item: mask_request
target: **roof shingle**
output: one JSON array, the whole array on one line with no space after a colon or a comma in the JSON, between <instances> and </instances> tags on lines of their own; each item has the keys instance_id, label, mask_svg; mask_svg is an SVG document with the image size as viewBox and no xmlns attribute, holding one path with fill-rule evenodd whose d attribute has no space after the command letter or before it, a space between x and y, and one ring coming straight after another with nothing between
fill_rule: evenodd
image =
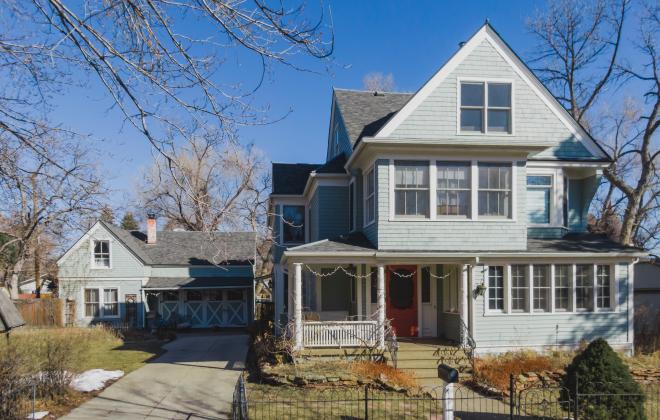
<instances>
[{"instance_id":1,"label":"roof shingle","mask_svg":"<svg viewBox=\"0 0 660 420\"><path fill-rule=\"evenodd\" d=\"M298 163L294 164L276 163L272 163L272 194L299 195L303 193L308 179L311 172L326 173L345 174L344 164L346 163L346 158L342 153L324 164L304 164Z\"/></svg>"}]
</instances>

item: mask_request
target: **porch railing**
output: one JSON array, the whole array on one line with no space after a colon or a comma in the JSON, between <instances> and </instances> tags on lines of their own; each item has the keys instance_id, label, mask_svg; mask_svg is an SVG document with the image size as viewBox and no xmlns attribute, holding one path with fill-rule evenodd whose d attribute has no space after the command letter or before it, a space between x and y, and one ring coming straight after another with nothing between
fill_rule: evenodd
<instances>
[{"instance_id":1,"label":"porch railing","mask_svg":"<svg viewBox=\"0 0 660 420\"><path fill-rule=\"evenodd\" d=\"M377 321L303 321L303 347L348 347L371 346L376 345L377 335Z\"/></svg>"}]
</instances>

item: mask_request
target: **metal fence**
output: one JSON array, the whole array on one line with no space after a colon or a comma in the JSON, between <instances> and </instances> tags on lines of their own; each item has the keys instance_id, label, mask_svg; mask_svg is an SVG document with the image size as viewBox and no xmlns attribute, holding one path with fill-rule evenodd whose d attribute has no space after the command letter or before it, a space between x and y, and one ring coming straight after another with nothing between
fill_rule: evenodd
<instances>
[{"instance_id":1,"label":"metal fence","mask_svg":"<svg viewBox=\"0 0 660 420\"><path fill-rule=\"evenodd\" d=\"M255 396L246 391L243 376L236 384L233 405L233 419L395 419L399 418L414 419L441 418L445 420L456 418L463 420L502 419L516 420L521 419L572 419L576 420L600 418L634 418L624 413L607 411L628 407L632 404L643 404L647 419L660 419L660 383L644 384L642 394L621 391L614 383L604 388L584 385L581 393L579 386L572 392L558 385L537 384L517 390L512 379L507 393L487 395L462 384L452 384L448 386L429 389L417 395L386 391L366 386L355 388L344 388L340 387L323 389L282 387ZM593 392L594 388L608 390L608 392Z\"/></svg>"}]
</instances>

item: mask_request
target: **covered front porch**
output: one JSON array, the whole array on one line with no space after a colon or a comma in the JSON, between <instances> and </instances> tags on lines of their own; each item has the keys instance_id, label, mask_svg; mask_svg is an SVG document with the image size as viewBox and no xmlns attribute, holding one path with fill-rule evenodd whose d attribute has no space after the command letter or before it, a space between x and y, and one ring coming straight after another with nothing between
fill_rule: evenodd
<instances>
[{"instance_id":1,"label":"covered front porch","mask_svg":"<svg viewBox=\"0 0 660 420\"><path fill-rule=\"evenodd\" d=\"M283 331L290 335L297 348L370 347L384 349L388 337L435 338L458 343L469 333L468 304L469 265L464 261L430 261L423 258L376 258L372 256L326 254L312 257L291 253L286 258L287 265L282 266L280 287L276 287L276 313Z\"/></svg>"}]
</instances>

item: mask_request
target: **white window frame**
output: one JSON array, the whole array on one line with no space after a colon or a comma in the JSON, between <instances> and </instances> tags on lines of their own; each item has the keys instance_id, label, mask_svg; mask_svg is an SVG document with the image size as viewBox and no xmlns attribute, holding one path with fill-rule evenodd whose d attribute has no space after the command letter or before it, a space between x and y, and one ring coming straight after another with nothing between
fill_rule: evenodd
<instances>
[{"instance_id":1,"label":"white window frame","mask_svg":"<svg viewBox=\"0 0 660 420\"><path fill-rule=\"evenodd\" d=\"M552 290L553 298L552 305L553 311L559 313L563 313L572 312L573 304L572 296L573 294L572 292L574 287L572 279L572 264L564 263L558 263L556 264L552 264ZM556 302L557 298L557 294L556 292L558 288L556 280L557 276L557 266L565 266L567 269L566 278L568 285L567 308L557 308Z\"/></svg>"},{"instance_id":2,"label":"white window frame","mask_svg":"<svg viewBox=\"0 0 660 420\"><path fill-rule=\"evenodd\" d=\"M532 277L533 291L533 312L542 313L547 312L551 312L553 290L552 283L552 264L533 264L532 267L532 271L533 279ZM542 266L546 268L545 274L546 286L540 287L536 284L536 274L535 269ZM544 291L546 292L546 308L536 308L536 303L537 299L536 294L537 291L541 292Z\"/></svg>"},{"instance_id":3,"label":"white window frame","mask_svg":"<svg viewBox=\"0 0 660 420\"><path fill-rule=\"evenodd\" d=\"M393 217L397 220L413 220L417 221L426 220L431 220L431 212L436 213L435 209L431 210L431 206L435 206L435 199L431 200L431 196L435 196L432 189L432 185L436 185L438 181L431 183L432 172L435 177L436 171L431 171L433 160L425 159L420 159L404 158L402 159L395 159L391 160L390 168L392 168L391 196ZM418 163L425 162L427 163L428 173L428 188L396 188L396 172L397 162L403 163L410 162ZM396 191L398 190L427 191L428 197L427 203L428 203L427 215L396 215ZM419 167L424 165L415 165Z\"/></svg>"},{"instance_id":4,"label":"white window frame","mask_svg":"<svg viewBox=\"0 0 660 420\"><path fill-rule=\"evenodd\" d=\"M508 279L510 272L506 264L492 264L485 267L484 283L486 287L484 296L485 298L485 309L486 313L497 314L503 314L508 313L508 302L507 291L509 288L508 283ZM490 267L502 267L502 309L491 309L490 306Z\"/></svg>"},{"instance_id":5,"label":"white window frame","mask_svg":"<svg viewBox=\"0 0 660 420\"><path fill-rule=\"evenodd\" d=\"M355 177L351 177L348 190L349 194L349 232L354 232L357 228L357 219L356 215L357 211L356 201L357 195ZM352 195L350 194L352 190Z\"/></svg>"},{"instance_id":6,"label":"white window frame","mask_svg":"<svg viewBox=\"0 0 660 420\"><path fill-rule=\"evenodd\" d=\"M376 174L376 165L375 163L367 169L363 176L363 204L364 202L363 211L363 227L369 226L375 222L376 218L376 201L377 197L376 192L377 185ZM369 213L368 210L368 200L373 198L373 217L370 221L368 218ZM373 191L370 195L368 192L369 177L372 172L373 174Z\"/></svg>"},{"instance_id":7,"label":"white window frame","mask_svg":"<svg viewBox=\"0 0 660 420\"><path fill-rule=\"evenodd\" d=\"M378 159L388 159L388 174L389 215L388 222L418 222L437 221L444 222L448 221L461 223L481 220L489 222L506 223L516 223L518 218L517 205L518 179L517 170L519 159L509 157L505 158L493 158L489 157L477 158L465 156L449 156L440 158L417 155L389 155ZM395 215L395 167L394 160L429 161L429 195L430 217L407 217ZM444 162L471 162L471 184L470 188L471 194L471 207L469 217L437 215L437 163ZM511 165L512 186L511 195L512 206L511 211L511 216L507 218L478 216L478 163L499 163ZM363 211L363 216L366 220L366 211Z\"/></svg>"},{"instance_id":8,"label":"white window frame","mask_svg":"<svg viewBox=\"0 0 660 420\"><path fill-rule=\"evenodd\" d=\"M303 203L290 203L280 203L281 213L279 216L280 224L280 229L279 234L281 237L280 243L283 245L300 245L306 243L308 239L307 235L308 231L308 225L309 221L307 220L308 214L308 206ZM303 223L303 242L286 242L284 238L284 206L303 207L303 216L305 219Z\"/></svg>"},{"instance_id":9,"label":"white window frame","mask_svg":"<svg viewBox=\"0 0 660 420\"><path fill-rule=\"evenodd\" d=\"M81 300L83 303L83 318L88 319L117 319L121 318L121 288L118 286L95 286L91 287L82 287L81 290L82 295ZM86 303L85 290L97 290L99 298L98 302L99 308L99 317L87 316L86 313ZM110 290L117 290L117 315L106 315L104 309L105 301L104 290Z\"/></svg>"},{"instance_id":10,"label":"white window frame","mask_svg":"<svg viewBox=\"0 0 660 420\"><path fill-rule=\"evenodd\" d=\"M435 171L435 182L434 180L435 188L430 194L435 194L435 199L434 210L436 218L459 219L468 219L472 217L473 211L473 196L472 192L473 186L472 161L470 160L461 161L455 160L434 160ZM466 215L441 215L437 213L438 205L437 201L438 193L441 189L438 185L438 165L442 165L446 164L458 166L460 164L464 165L467 169L467 173L469 178L469 181L467 189L463 188L443 188L442 191L462 192L467 190L469 198L469 203L468 210Z\"/></svg>"},{"instance_id":11,"label":"white window frame","mask_svg":"<svg viewBox=\"0 0 660 420\"><path fill-rule=\"evenodd\" d=\"M109 239L95 238L90 238L90 257L91 265L92 269L99 270L107 270L112 269L112 240L108 238ZM108 242L108 256L109 262L108 266L98 265L96 264L95 251L95 242Z\"/></svg>"},{"instance_id":12,"label":"white window frame","mask_svg":"<svg viewBox=\"0 0 660 420\"><path fill-rule=\"evenodd\" d=\"M484 316L510 316L540 316L560 314L566 315L573 314L615 313L621 311L618 303L619 295L618 291L619 283L616 270L618 263L601 262L592 263L580 262L560 261L542 262L537 265L549 266L548 274L550 278L550 295L549 310L541 312L533 310L533 295L534 289L533 268L535 264L528 262L511 260L507 261L495 261L484 266L484 283L487 292L483 295ZM528 288L527 299L527 308L523 311L517 310L513 312L511 303L512 295L512 265L521 265L527 267L527 284ZM504 273L504 300L504 310L489 310L489 270L490 266L505 266ZM592 309L578 309L576 298L576 268L579 265L591 266L590 284L593 289L592 298ZM564 265L568 267L569 298L569 306L567 310L557 309L555 303L555 273L557 265ZM610 308L597 308L597 301L596 290L597 278L595 274L598 266L608 266L610 271L609 281L610 293Z\"/></svg>"},{"instance_id":13,"label":"white window frame","mask_svg":"<svg viewBox=\"0 0 660 420\"><path fill-rule=\"evenodd\" d=\"M466 136L515 136L515 83L514 79L502 78L462 78L458 77L456 87L456 134ZM488 132L488 83L503 84L511 84L511 132ZM483 131L461 131L461 83L484 83L483 127ZM494 109L504 109L495 106Z\"/></svg>"},{"instance_id":14,"label":"white window frame","mask_svg":"<svg viewBox=\"0 0 660 420\"><path fill-rule=\"evenodd\" d=\"M527 217L526 220L529 227L559 227L563 226L563 203L561 202L563 199L563 171L556 171L539 168L527 168L525 179L525 193L527 197L528 188L527 181L527 176L550 176L551 178L550 192L549 223L545 224L530 224Z\"/></svg>"}]
</instances>

